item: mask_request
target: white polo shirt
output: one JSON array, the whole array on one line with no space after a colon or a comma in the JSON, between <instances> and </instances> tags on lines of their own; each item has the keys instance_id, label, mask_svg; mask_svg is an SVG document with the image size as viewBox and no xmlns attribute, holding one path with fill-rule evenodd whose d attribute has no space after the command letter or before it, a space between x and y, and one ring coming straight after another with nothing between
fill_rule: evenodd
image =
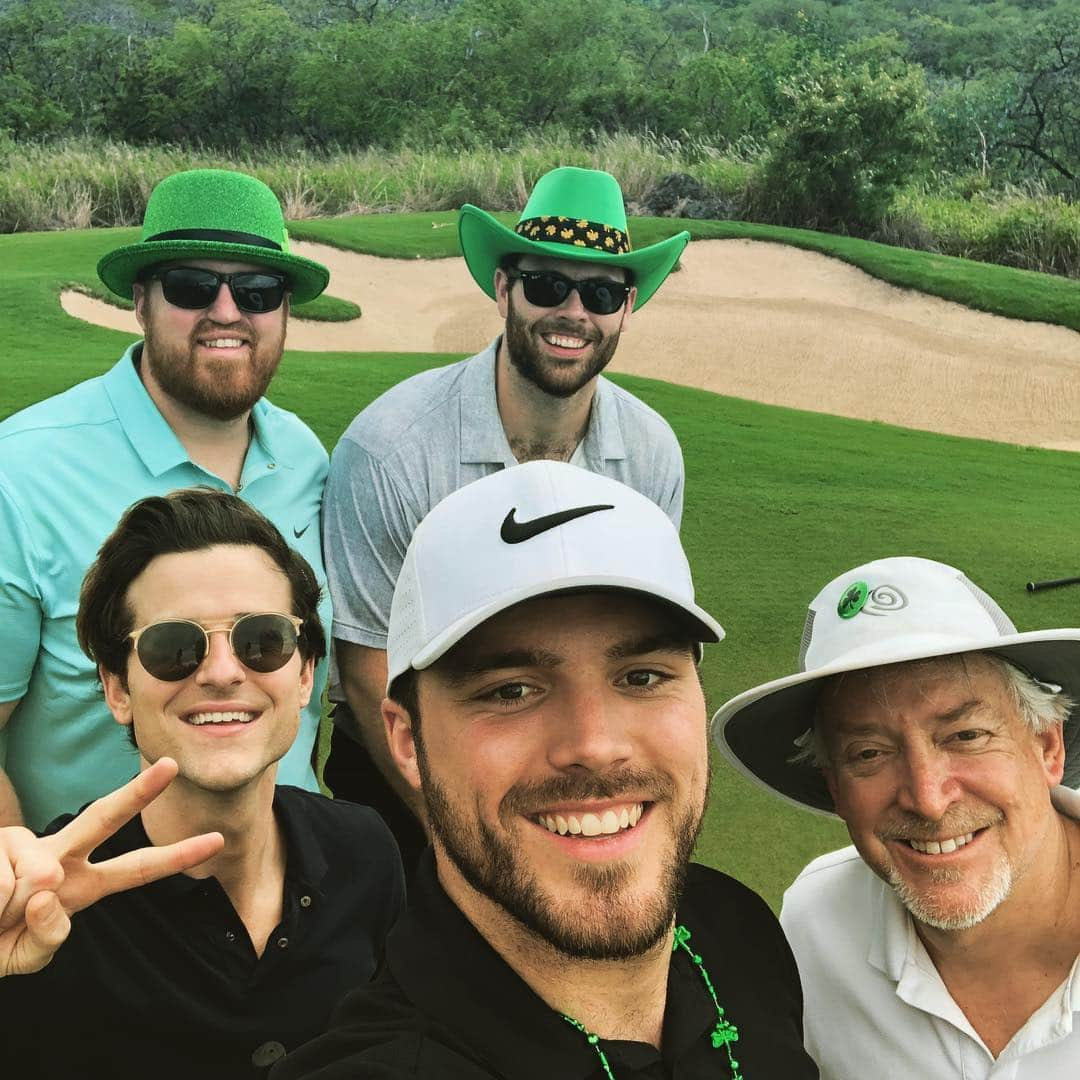
<instances>
[{"instance_id":1,"label":"white polo shirt","mask_svg":"<svg viewBox=\"0 0 1080 1080\"><path fill-rule=\"evenodd\" d=\"M1080 957L1063 983L1030 1018L995 1059L949 993L914 928L913 920L888 886L867 867L853 846L814 859L786 892L780 920L797 960L804 992L804 1032L807 1049L819 1065L824 1080L1079 1080L1080 1064ZM1052 794L1058 810L1080 820L1080 794L1059 787Z\"/></svg>"}]
</instances>

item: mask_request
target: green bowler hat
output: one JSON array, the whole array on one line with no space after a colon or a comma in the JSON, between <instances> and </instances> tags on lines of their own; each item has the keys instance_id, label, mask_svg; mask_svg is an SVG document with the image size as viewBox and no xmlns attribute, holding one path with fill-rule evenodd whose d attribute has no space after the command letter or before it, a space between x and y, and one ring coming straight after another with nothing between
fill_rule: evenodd
<instances>
[{"instance_id":1,"label":"green bowler hat","mask_svg":"<svg viewBox=\"0 0 1080 1080\"><path fill-rule=\"evenodd\" d=\"M667 277L691 237L686 231L638 251L631 249L621 188L613 176L602 171L563 166L545 174L538 181L513 231L482 210L466 203L459 212L459 241L470 272L485 293L495 299L494 273L504 256L514 253L575 260L629 269L637 289L634 310L643 306Z\"/></svg>"},{"instance_id":2,"label":"green bowler hat","mask_svg":"<svg viewBox=\"0 0 1080 1080\"><path fill-rule=\"evenodd\" d=\"M212 169L201 169L179 172L162 180L149 196L140 243L119 248L103 256L97 264L97 275L112 292L131 300L133 283L142 270L155 264L191 258L246 262L282 271L289 280L294 302L302 305L321 294L329 282L329 270L317 262L290 254L288 236L280 204L271 189L256 178L238 172Z\"/></svg>"}]
</instances>

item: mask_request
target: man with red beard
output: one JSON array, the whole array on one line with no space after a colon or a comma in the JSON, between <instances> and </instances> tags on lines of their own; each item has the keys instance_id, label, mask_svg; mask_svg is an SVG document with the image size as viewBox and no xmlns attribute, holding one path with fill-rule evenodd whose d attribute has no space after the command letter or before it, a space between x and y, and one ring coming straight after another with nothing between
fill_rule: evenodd
<instances>
[{"instance_id":1,"label":"man with red beard","mask_svg":"<svg viewBox=\"0 0 1080 1080\"><path fill-rule=\"evenodd\" d=\"M139 498L199 484L232 491L267 515L323 579L319 517L328 458L314 434L295 416L271 405L263 395L282 357L290 302L307 302L324 291L329 275L323 266L291 254L280 205L270 189L252 177L220 170L195 170L170 176L153 189L139 242L108 252L97 265L100 278L114 293L133 301L145 340L132 344L110 371L17 413L0 424L0 614L5 646L0 655L0 823L42 828L57 815L116 789L138 770L134 748L123 738L98 692L96 669L77 645L75 615L82 576L125 508ZM311 762L326 662L316 668L313 692L297 738L278 770L281 782L318 790ZM320 615L329 627L329 600Z\"/></svg>"},{"instance_id":2,"label":"man with red beard","mask_svg":"<svg viewBox=\"0 0 1080 1080\"><path fill-rule=\"evenodd\" d=\"M388 937L385 963L372 984L345 997L330 1031L278 1065L273 1079L592 1080L811 1078L818 1072L801 1046L801 992L792 957L773 915L758 896L722 873L689 863L705 810L709 772L705 706L698 668L702 641L720 641L724 630L695 602L690 571L672 523L654 503L622 484L564 463L533 462L488 477L447 496L418 527L408 548L393 599L388 640L388 695L382 707L395 764L424 801L433 843L420 862L407 913Z\"/></svg>"},{"instance_id":3,"label":"man with red beard","mask_svg":"<svg viewBox=\"0 0 1080 1080\"><path fill-rule=\"evenodd\" d=\"M324 777L337 796L373 804L390 824L410 870L425 842L419 800L392 763L381 720L380 705L386 680L387 624L394 585L409 538L423 516L445 496L472 481L516 464L539 459L567 461L628 484L658 504L678 527L683 505L683 464L678 442L666 421L642 402L601 376L635 310L645 305L671 270L689 239L685 232L642 249L630 249L622 193L612 175L592 170L561 167L540 178L514 230L472 205L462 208L459 225L461 248L474 279L498 305L506 331L481 353L458 364L419 374L394 387L360 413L333 452L325 502L324 535L340 683L330 694L337 701L332 749Z\"/></svg>"},{"instance_id":4,"label":"man with red beard","mask_svg":"<svg viewBox=\"0 0 1080 1080\"><path fill-rule=\"evenodd\" d=\"M811 603L803 635L801 670L746 692L722 707L713 722L720 748L748 777L798 806L843 818L855 846L817 858L786 892L781 920L795 953L806 991L806 1046L830 1080L964 1077L968 1080L1071 1080L1080 1074L1080 805L1075 706L1080 696L1080 629L1019 632L999 606L957 569L922 558L895 557L860 566L831 581Z\"/></svg>"}]
</instances>

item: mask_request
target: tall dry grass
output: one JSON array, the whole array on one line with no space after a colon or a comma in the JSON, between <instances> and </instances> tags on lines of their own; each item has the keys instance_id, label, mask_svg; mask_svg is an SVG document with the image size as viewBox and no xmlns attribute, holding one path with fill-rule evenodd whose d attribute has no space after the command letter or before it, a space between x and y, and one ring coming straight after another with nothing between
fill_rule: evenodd
<instances>
[{"instance_id":1,"label":"tall dry grass","mask_svg":"<svg viewBox=\"0 0 1080 1080\"><path fill-rule=\"evenodd\" d=\"M0 233L139 224L150 192L158 181L177 170L199 167L237 168L261 177L281 199L287 217L294 220L343 214L448 210L469 202L494 210L519 210L539 175L558 164L605 169L618 177L632 212L637 209L660 179L676 171L690 174L733 205L743 205L757 165L752 147L741 157L695 142L643 135L601 135L587 143L553 134L509 148L480 148L464 152L404 147L393 150L331 150L321 153L289 146L242 150L234 155L169 145L140 147L94 139L70 139L47 144L19 144L0 136ZM940 190L910 189L900 195L875 238L898 245L1080 278L1080 206L1037 187L999 191L958 191L945 185Z\"/></svg>"}]
</instances>

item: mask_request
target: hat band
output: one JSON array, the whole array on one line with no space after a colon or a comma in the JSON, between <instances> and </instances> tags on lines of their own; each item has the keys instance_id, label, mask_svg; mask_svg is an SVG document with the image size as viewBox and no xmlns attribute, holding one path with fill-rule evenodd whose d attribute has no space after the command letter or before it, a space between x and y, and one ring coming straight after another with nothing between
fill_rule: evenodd
<instances>
[{"instance_id":1,"label":"hat band","mask_svg":"<svg viewBox=\"0 0 1080 1080\"><path fill-rule=\"evenodd\" d=\"M543 216L520 220L514 231L519 235L530 240L565 244L569 246L588 248L614 254L624 254L630 251L629 237L625 232L608 225L580 219L573 219L563 216Z\"/></svg>"},{"instance_id":2,"label":"hat band","mask_svg":"<svg viewBox=\"0 0 1080 1080\"><path fill-rule=\"evenodd\" d=\"M282 251L281 245L267 238L254 234L224 230L198 229L183 229L160 233L145 239L144 243L166 242L180 240L203 241L217 243L226 243L265 248Z\"/></svg>"}]
</instances>

